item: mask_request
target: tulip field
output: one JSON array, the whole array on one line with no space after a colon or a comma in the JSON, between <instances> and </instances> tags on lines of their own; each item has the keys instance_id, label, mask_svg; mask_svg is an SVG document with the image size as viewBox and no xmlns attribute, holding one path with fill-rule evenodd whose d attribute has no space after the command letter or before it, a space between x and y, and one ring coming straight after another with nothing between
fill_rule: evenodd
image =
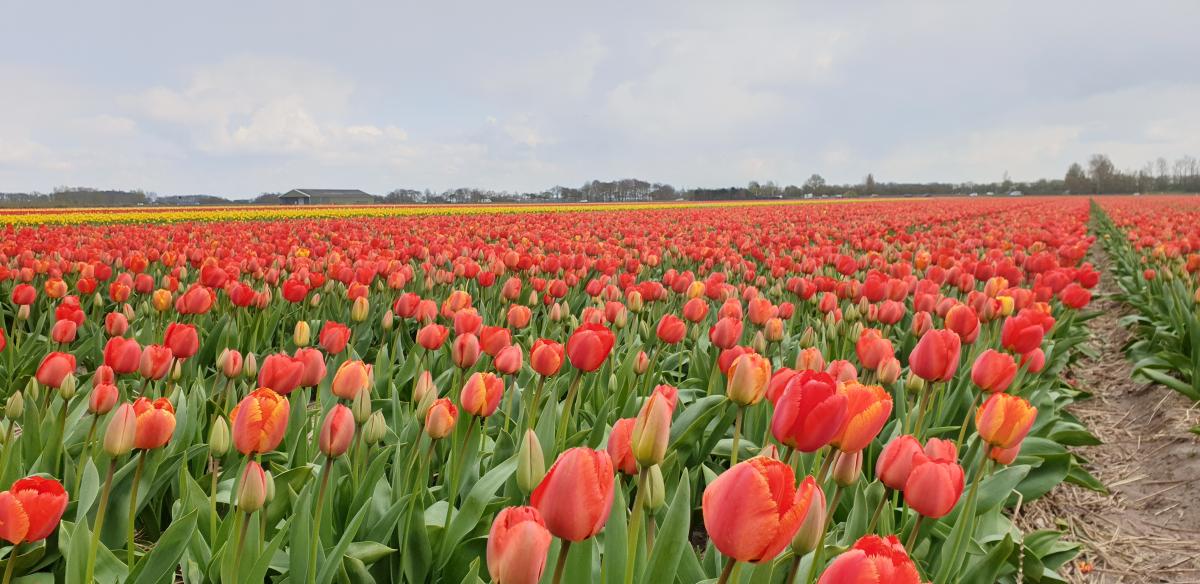
<instances>
[{"instance_id":1,"label":"tulip field","mask_svg":"<svg viewBox=\"0 0 1200 584\"><path fill-rule=\"evenodd\" d=\"M1030 198L474 207L261 207L10 211L0 245L0 365L4 418L0 431L0 583L585 583L971 583L1062 582L1080 547L1055 530L1022 530L1020 509L1064 484L1103 491L1072 447L1098 443L1068 407L1087 396L1063 375L1085 351L1093 290L1103 277L1117 279L1136 340L1127 348L1139 374L1200 401L1200 230L1200 200L1188 197ZM1111 273L1089 263L1097 241L1112 258Z\"/></svg>"}]
</instances>

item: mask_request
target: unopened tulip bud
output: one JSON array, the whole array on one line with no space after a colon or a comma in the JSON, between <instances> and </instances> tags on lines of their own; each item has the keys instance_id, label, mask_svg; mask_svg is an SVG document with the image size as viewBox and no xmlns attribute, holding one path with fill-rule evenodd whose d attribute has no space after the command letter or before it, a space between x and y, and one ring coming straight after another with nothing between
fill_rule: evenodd
<instances>
[{"instance_id":1,"label":"unopened tulip bud","mask_svg":"<svg viewBox=\"0 0 1200 584\"><path fill-rule=\"evenodd\" d=\"M636 290L632 290L628 293L627 298L626 305L629 310L635 313L640 313L644 306L644 300L640 292Z\"/></svg>"},{"instance_id":2,"label":"unopened tulip bud","mask_svg":"<svg viewBox=\"0 0 1200 584\"><path fill-rule=\"evenodd\" d=\"M170 378L173 381L178 382L182 377L182 370L183 362L180 360L175 360L171 371Z\"/></svg>"},{"instance_id":3,"label":"unopened tulip bud","mask_svg":"<svg viewBox=\"0 0 1200 584\"><path fill-rule=\"evenodd\" d=\"M0 419L0 448L6 445L9 433L9 429L10 425L16 422Z\"/></svg>"},{"instance_id":4,"label":"unopened tulip bud","mask_svg":"<svg viewBox=\"0 0 1200 584\"><path fill-rule=\"evenodd\" d=\"M376 444L382 441L386 433L387 427L382 411L375 411L370 416L364 425L363 432L364 440L369 444Z\"/></svg>"},{"instance_id":5,"label":"unopened tulip bud","mask_svg":"<svg viewBox=\"0 0 1200 584\"><path fill-rule=\"evenodd\" d=\"M813 492L812 500L804 519L792 541L792 547L796 555L801 557L817 548L822 538L826 514L826 504L823 491L817 486Z\"/></svg>"},{"instance_id":6,"label":"unopened tulip bud","mask_svg":"<svg viewBox=\"0 0 1200 584\"><path fill-rule=\"evenodd\" d=\"M816 334L813 328L811 326L806 328L804 332L800 335L799 344L801 348L809 348L815 345Z\"/></svg>"},{"instance_id":7,"label":"unopened tulip bud","mask_svg":"<svg viewBox=\"0 0 1200 584\"><path fill-rule=\"evenodd\" d=\"M309 300L310 307L317 308L321 305L321 292L315 292Z\"/></svg>"},{"instance_id":8,"label":"unopened tulip bud","mask_svg":"<svg viewBox=\"0 0 1200 584\"><path fill-rule=\"evenodd\" d=\"M843 318L846 322L850 322L852 323L858 321L861 315L857 305L852 305L844 311ZM834 314L831 311L830 315Z\"/></svg>"},{"instance_id":9,"label":"unopened tulip bud","mask_svg":"<svg viewBox=\"0 0 1200 584\"><path fill-rule=\"evenodd\" d=\"M889 386L895 383L899 378L901 374L901 366L898 359L892 357L882 361L877 369L876 373L880 383Z\"/></svg>"},{"instance_id":10,"label":"unopened tulip bud","mask_svg":"<svg viewBox=\"0 0 1200 584\"><path fill-rule=\"evenodd\" d=\"M23 321L28 320L30 316L30 309L29 305L21 305L17 312L17 319Z\"/></svg>"},{"instance_id":11,"label":"unopened tulip bud","mask_svg":"<svg viewBox=\"0 0 1200 584\"><path fill-rule=\"evenodd\" d=\"M860 338L865 327L862 322L853 322L850 327L848 333L849 338L854 339Z\"/></svg>"},{"instance_id":12,"label":"unopened tulip bud","mask_svg":"<svg viewBox=\"0 0 1200 584\"><path fill-rule=\"evenodd\" d=\"M319 449L330 458L335 458L345 453L348 449L354 437L355 426L353 416L350 410L341 404L336 404L326 415L321 428L318 441Z\"/></svg>"},{"instance_id":13,"label":"unopened tulip bud","mask_svg":"<svg viewBox=\"0 0 1200 584\"><path fill-rule=\"evenodd\" d=\"M385 331L390 331L393 329L395 316L393 311L390 309L385 312L381 318L381 328Z\"/></svg>"},{"instance_id":14,"label":"unopened tulip bud","mask_svg":"<svg viewBox=\"0 0 1200 584\"><path fill-rule=\"evenodd\" d=\"M369 311L369 302L365 296L360 297L355 299L351 309L351 321L356 323L365 321Z\"/></svg>"},{"instance_id":15,"label":"unopened tulip bud","mask_svg":"<svg viewBox=\"0 0 1200 584\"><path fill-rule=\"evenodd\" d=\"M763 332L760 330L755 333L750 346L757 352L761 354L765 354L767 349L767 341Z\"/></svg>"},{"instance_id":16,"label":"unopened tulip bud","mask_svg":"<svg viewBox=\"0 0 1200 584\"><path fill-rule=\"evenodd\" d=\"M614 320L614 325L618 330L623 329L627 326L628 322L628 311L623 310L619 312Z\"/></svg>"},{"instance_id":17,"label":"unopened tulip bud","mask_svg":"<svg viewBox=\"0 0 1200 584\"><path fill-rule=\"evenodd\" d=\"M763 331L767 341L774 343L782 341L784 334L784 328L782 319L775 317L770 319L765 323Z\"/></svg>"},{"instance_id":18,"label":"unopened tulip bud","mask_svg":"<svg viewBox=\"0 0 1200 584\"><path fill-rule=\"evenodd\" d=\"M550 320L554 322L560 322L563 318L563 311L561 305L555 303L550 310Z\"/></svg>"},{"instance_id":19,"label":"unopened tulip bud","mask_svg":"<svg viewBox=\"0 0 1200 584\"><path fill-rule=\"evenodd\" d=\"M77 388L77 380L74 374L68 374L63 379L59 387L60 396L66 401L70 401L75 395Z\"/></svg>"},{"instance_id":20,"label":"unopened tulip bud","mask_svg":"<svg viewBox=\"0 0 1200 584\"><path fill-rule=\"evenodd\" d=\"M30 378L24 391L29 398L35 401L40 400L41 384L34 378Z\"/></svg>"},{"instance_id":21,"label":"unopened tulip bud","mask_svg":"<svg viewBox=\"0 0 1200 584\"><path fill-rule=\"evenodd\" d=\"M905 390L911 395L920 395L925 391L926 383L922 378L910 372L905 381Z\"/></svg>"},{"instance_id":22,"label":"unopened tulip bud","mask_svg":"<svg viewBox=\"0 0 1200 584\"><path fill-rule=\"evenodd\" d=\"M635 358L634 367L633 367L635 374L640 375L645 374L649 367L649 359L644 351L640 351Z\"/></svg>"},{"instance_id":23,"label":"unopened tulip bud","mask_svg":"<svg viewBox=\"0 0 1200 584\"><path fill-rule=\"evenodd\" d=\"M8 398L5 409L5 417L10 420L15 420L21 417L24 411L24 399L21 391L17 391Z\"/></svg>"},{"instance_id":24,"label":"unopened tulip bud","mask_svg":"<svg viewBox=\"0 0 1200 584\"><path fill-rule=\"evenodd\" d=\"M306 347L309 345L311 338L311 329L309 323L306 321L302 320L297 322L294 329L293 340L297 347Z\"/></svg>"},{"instance_id":25,"label":"unopened tulip bud","mask_svg":"<svg viewBox=\"0 0 1200 584\"><path fill-rule=\"evenodd\" d=\"M369 389L364 387L359 389L354 398L351 405L351 409L355 422L360 425L364 424L370 418L372 411L372 407Z\"/></svg>"},{"instance_id":26,"label":"unopened tulip bud","mask_svg":"<svg viewBox=\"0 0 1200 584\"><path fill-rule=\"evenodd\" d=\"M237 496L237 503L240 510L246 513L252 513L263 508L267 498L268 488L266 475L258 462L252 460L248 462L240 480Z\"/></svg>"},{"instance_id":27,"label":"unopened tulip bud","mask_svg":"<svg viewBox=\"0 0 1200 584\"><path fill-rule=\"evenodd\" d=\"M836 460L833 465L832 474L835 483L842 487L849 487L856 483L859 479L862 473L862 468L863 456L862 451L851 453L838 451Z\"/></svg>"},{"instance_id":28,"label":"unopened tulip bud","mask_svg":"<svg viewBox=\"0 0 1200 584\"><path fill-rule=\"evenodd\" d=\"M136 414L131 404L125 403L117 408L110 419L106 431L103 443L105 452L114 457L121 456L130 452L133 448L136 432Z\"/></svg>"},{"instance_id":29,"label":"unopened tulip bud","mask_svg":"<svg viewBox=\"0 0 1200 584\"><path fill-rule=\"evenodd\" d=\"M644 501L644 506L647 511L654 512L661 508L665 503L666 494L665 491L665 484L661 469L659 465L653 465L646 470L646 479L642 485L646 490Z\"/></svg>"},{"instance_id":30,"label":"unopened tulip bud","mask_svg":"<svg viewBox=\"0 0 1200 584\"><path fill-rule=\"evenodd\" d=\"M532 429L527 429L519 453L517 475L518 486L522 492L527 495L540 483L545 475L546 470L543 451L536 434Z\"/></svg>"},{"instance_id":31,"label":"unopened tulip bud","mask_svg":"<svg viewBox=\"0 0 1200 584\"><path fill-rule=\"evenodd\" d=\"M254 353L248 353L244 360L243 373L247 378L254 379L257 377L258 371L258 366L257 359Z\"/></svg>"},{"instance_id":32,"label":"unopened tulip bud","mask_svg":"<svg viewBox=\"0 0 1200 584\"><path fill-rule=\"evenodd\" d=\"M275 497L276 489L274 477L272 471L265 471L264 476L265 476L266 494L265 503L269 504Z\"/></svg>"},{"instance_id":33,"label":"unopened tulip bud","mask_svg":"<svg viewBox=\"0 0 1200 584\"><path fill-rule=\"evenodd\" d=\"M211 455L218 458L224 456L229 450L231 443L231 436L228 424L223 417L218 416L211 429L208 443L209 449Z\"/></svg>"},{"instance_id":34,"label":"unopened tulip bud","mask_svg":"<svg viewBox=\"0 0 1200 584\"><path fill-rule=\"evenodd\" d=\"M432 388L432 389L422 394L420 398L416 403L415 413L419 421L423 421L425 420L430 408L439 397L436 388Z\"/></svg>"}]
</instances>

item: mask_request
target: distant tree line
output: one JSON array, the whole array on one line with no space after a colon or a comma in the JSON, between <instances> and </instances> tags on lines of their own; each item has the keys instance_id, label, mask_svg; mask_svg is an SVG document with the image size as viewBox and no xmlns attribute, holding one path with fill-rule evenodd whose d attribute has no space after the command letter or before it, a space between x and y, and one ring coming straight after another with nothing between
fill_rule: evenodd
<instances>
[{"instance_id":1,"label":"distant tree line","mask_svg":"<svg viewBox=\"0 0 1200 584\"><path fill-rule=\"evenodd\" d=\"M462 187L437 192L427 189L398 188L375 198L376 202L386 204L449 204L523 202L621 202L689 200L748 200L879 196L884 197L1007 194L1016 191L1026 194L1069 194L1080 195L1148 192L1175 192L1200 193L1200 158L1184 156L1172 162L1160 157L1137 169L1119 170L1106 154L1095 154L1084 164L1072 163L1063 178L1045 178L1032 181L1013 181L1006 171L1000 181L991 182L880 182L870 173L857 183L830 184L820 174L812 174L803 184L782 186L772 181L751 181L744 186L677 188L669 184L630 178L609 181L591 180L576 188L559 185L537 192L523 192ZM173 205L216 205L243 202L210 195L182 195L162 196L141 190L109 190L84 187L60 187L49 193L0 193L0 207L63 207ZM281 192L265 192L248 202L265 205L279 204Z\"/></svg>"}]
</instances>

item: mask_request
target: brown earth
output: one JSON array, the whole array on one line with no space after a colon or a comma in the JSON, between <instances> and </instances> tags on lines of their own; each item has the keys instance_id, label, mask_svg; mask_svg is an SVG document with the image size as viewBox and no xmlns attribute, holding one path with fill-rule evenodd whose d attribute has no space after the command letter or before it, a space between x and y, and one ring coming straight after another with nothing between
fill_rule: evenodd
<instances>
[{"instance_id":1,"label":"brown earth","mask_svg":"<svg viewBox=\"0 0 1200 584\"><path fill-rule=\"evenodd\" d=\"M1118 325L1118 319L1130 310L1109 297L1117 288L1109 278L1103 278L1093 306L1104 313L1089 323L1092 333L1091 346L1098 356L1085 358L1068 371L1080 389L1093 393L1094 398L1074 404L1070 409L1102 441L1101 445L1074 449L1077 454L1089 461L1086 468L1111 490L1108 496L1065 483L1046 497L1027 506L1019 521L1024 529L1055 528L1066 530L1068 538L1084 545L1080 555L1064 572L1069 581L1083 583L1200 583L1200 445L1200 437L1188 431L1200 422L1200 407L1175 391L1131 379L1132 366L1121 350L1131 334ZM1107 258L1098 244L1094 249L1094 261L1107 277Z\"/></svg>"}]
</instances>

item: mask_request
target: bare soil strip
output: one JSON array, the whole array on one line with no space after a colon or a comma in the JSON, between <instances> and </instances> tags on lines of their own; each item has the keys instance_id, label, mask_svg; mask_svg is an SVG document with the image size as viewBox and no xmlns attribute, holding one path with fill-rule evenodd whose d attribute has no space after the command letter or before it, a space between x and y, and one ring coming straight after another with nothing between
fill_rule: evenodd
<instances>
[{"instance_id":1,"label":"bare soil strip","mask_svg":"<svg viewBox=\"0 0 1200 584\"><path fill-rule=\"evenodd\" d=\"M1087 469L1112 491L1108 496L1065 483L1025 509L1019 523L1026 529L1059 528L1084 546L1081 555L1067 570L1066 576L1071 582L1102 583L1200 583L1200 437L1188 431L1200 422L1200 408L1182 395L1160 386L1131 380L1132 365L1121 351L1130 334L1118 325L1118 319L1129 310L1108 296L1117 290L1109 276L1106 253L1098 244L1093 247L1093 260L1105 274L1093 306L1104 313L1090 323L1096 358L1085 358L1067 372L1079 388L1092 393L1094 398L1076 403L1071 409L1104 444L1076 449L1089 462Z\"/></svg>"}]
</instances>

